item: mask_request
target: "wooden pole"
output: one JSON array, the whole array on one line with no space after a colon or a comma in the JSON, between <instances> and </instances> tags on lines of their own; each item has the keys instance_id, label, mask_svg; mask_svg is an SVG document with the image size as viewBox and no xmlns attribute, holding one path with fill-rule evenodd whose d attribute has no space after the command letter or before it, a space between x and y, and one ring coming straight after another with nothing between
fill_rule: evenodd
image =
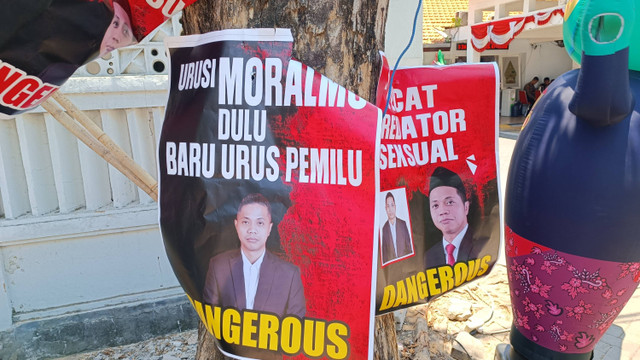
<instances>
[{"instance_id":1,"label":"wooden pole","mask_svg":"<svg viewBox=\"0 0 640 360\"><path fill-rule=\"evenodd\" d=\"M132 170L133 174L139 178L146 186L139 186L157 202L158 194L158 183L149 173L138 164L125 152L84 113L73 104L69 99L59 92L55 92L52 96L67 112L73 118L85 128L99 141L109 149L120 161L125 166Z\"/></svg>"},{"instance_id":2,"label":"wooden pole","mask_svg":"<svg viewBox=\"0 0 640 360\"><path fill-rule=\"evenodd\" d=\"M158 185L156 180L152 176L136 163L107 135L89 118L66 98L62 94L56 93L52 96L57 101L71 114L76 118L75 120L61 109L50 99L46 100L41 106L46 110L68 130L81 141L132 181L150 196L154 201L158 202ZM77 120L82 117L82 121Z\"/></svg>"}]
</instances>

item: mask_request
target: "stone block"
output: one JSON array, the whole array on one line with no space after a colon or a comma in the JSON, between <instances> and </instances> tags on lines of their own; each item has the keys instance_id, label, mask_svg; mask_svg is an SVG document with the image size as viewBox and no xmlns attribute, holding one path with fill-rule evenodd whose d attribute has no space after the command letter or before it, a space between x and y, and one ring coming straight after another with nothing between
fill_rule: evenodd
<instances>
[{"instance_id":1,"label":"stone block","mask_svg":"<svg viewBox=\"0 0 640 360\"><path fill-rule=\"evenodd\" d=\"M446 315L449 320L454 321L464 321L468 319L468 318L472 316L471 306L471 302L455 299L451 299L451 302L449 306L446 310Z\"/></svg>"},{"instance_id":2,"label":"stone block","mask_svg":"<svg viewBox=\"0 0 640 360\"><path fill-rule=\"evenodd\" d=\"M452 346L451 355L454 359L459 360L485 360L485 355L483 343L468 333L463 331L458 334L455 339Z\"/></svg>"}]
</instances>

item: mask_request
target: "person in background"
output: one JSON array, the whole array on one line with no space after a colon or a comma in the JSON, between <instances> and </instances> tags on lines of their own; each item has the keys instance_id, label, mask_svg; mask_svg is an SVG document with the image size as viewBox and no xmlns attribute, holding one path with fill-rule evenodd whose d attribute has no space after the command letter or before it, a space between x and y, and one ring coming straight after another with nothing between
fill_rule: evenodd
<instances>
[{"instance_id":1,"label":"person in background","mask_svg":"<svg viewBox=\"0 0 640 360\"><path fill-rule=\"evenodd\" d=\"M542 85L541 83L538 89L540 92L544 92L544 91L550 84L550 79L549 77L545 77L543 80L543 81Z\"/></svg>"},{"instance_id":2,"label":"person in background","mask_svg":"<svg viewBox=\"0 0 640 360\"><path fill-rule=\"evenodd\" d=\"M536 85L539 81L539 79L536 75L532 80L525 85L523 89L526 95L529 106L525 115L526 116L528 115L532 108L536 100Z\"/></svg>"}]
</instances>

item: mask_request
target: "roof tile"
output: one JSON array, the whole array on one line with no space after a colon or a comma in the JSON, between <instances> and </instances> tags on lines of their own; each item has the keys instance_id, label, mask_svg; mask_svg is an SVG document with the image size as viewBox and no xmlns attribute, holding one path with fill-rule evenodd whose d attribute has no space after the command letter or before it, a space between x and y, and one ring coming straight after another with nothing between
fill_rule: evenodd
<instances>
[{"instance_id":1,"label":"roof tile","mask_svg":"<svg viewBox=\"0 0 640 360\"><path fill-rule=\"evenodd\" d=\"M423 43L436 43L441 42L445 39L434 28L434 27L442 31L444 28L453 26L453 20L457 11L464 11L468 9L469 0L423 0Z\"/></svg>"}]
</instances>

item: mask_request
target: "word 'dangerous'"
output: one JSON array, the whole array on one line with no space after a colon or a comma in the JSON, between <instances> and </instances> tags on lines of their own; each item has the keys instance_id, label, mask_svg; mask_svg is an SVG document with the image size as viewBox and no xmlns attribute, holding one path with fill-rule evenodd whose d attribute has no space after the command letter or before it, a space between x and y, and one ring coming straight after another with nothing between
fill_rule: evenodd
<instances>
[{"instance_id":1,"label":"word 'dangerous'","mask_svg":"<svg viewBox=\"0 0 640 360\"><path fill-rule=\"evenodd\" d=\"M5 62L0 61L0 104L13 109L24 110L35 107L45 101L52 93L58 89L58 86L42 82L38 77L28 75L23 71Z\"/></svg>"},{"instance_id":2,"label":"word 'dangerous'","mask_svg":"<svg viewBox=\"0 0 640 360\"><path fill-rule=\"evenodd\" d=\"M325 357L334 360L340 360L348 358L349 352L350 329L346 324L338 321L327 321L308 318L300 319L294 316L279 317L272 314L247 310L242 311L231 308L223 308L202 303L188 297L209 333L225 343L240 345L245 347L283 353L289 355L303 354L312 358Z\"/></svg>"}]
</instances>

